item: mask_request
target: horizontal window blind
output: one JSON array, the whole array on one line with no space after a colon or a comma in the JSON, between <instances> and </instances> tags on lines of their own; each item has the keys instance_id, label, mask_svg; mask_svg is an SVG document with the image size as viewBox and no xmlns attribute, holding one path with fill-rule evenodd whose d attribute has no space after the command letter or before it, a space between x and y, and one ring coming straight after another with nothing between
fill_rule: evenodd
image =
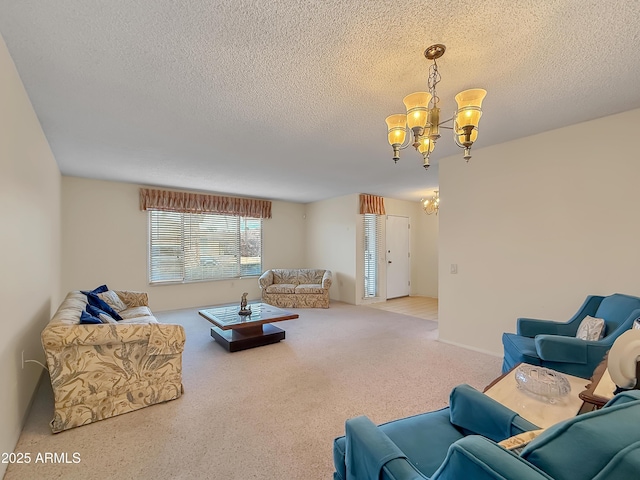
<instances>
[{"instance_id":1,"label":"horizontal window blind","mask_svg":"<svg viewBox=\"0 0 640 480\"><path fill-rule=\"evenodd\" d=\"M182 214L171 212L150 211L150 221L149 274L150 282L181 282L184 277L183 225Z\"/></svg>"},{"instance_id":2,"label":"horizontal window blind","mask_svg":"<svg viewBox=\"0 0 640 480\"><path fill-rule=\"evenodd\" d=\"M248 218L229 215L181 213L150 210L149 214L150 222L150 240L149 279L150 283L174 282L192 282L210 280L239 278L245 276L257 276L261 274L262 234L262 220L257 218Z\"/></svg>"}]
</instances>

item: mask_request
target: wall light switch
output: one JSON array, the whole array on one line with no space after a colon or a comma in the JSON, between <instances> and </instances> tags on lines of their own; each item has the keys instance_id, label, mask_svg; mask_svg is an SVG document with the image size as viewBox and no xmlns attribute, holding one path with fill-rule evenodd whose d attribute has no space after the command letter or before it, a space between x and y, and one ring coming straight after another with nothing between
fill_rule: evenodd
<instances>
[{"instance_id":1,"label":"wall light switch","mask_svg":"<svg viewBox=\"0 0 640 480\"><path fill-rule=\"evenodd\" d=\"M451 264L450 267L450 273L452 274L456 274L458 273L458 269L457 264Z\"/></svg>"}]
</instances>

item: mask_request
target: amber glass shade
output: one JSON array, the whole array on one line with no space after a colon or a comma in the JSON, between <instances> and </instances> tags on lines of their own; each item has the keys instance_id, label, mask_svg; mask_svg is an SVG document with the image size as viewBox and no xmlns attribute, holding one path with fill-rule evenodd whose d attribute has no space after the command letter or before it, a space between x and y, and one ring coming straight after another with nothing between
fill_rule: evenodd
<instances>
[{"instance_id":1,"label":"amber glass shade","mask_svg":"<svg viewBox=\"0 0 640 480\"><path fill-rule=\"evenodd\" d=\"M456 120L457 128L460 129L470 125L474 127L478 126L480 118L482 114L481 108L482 102L487 93L485 89L469 89L471 90L466 90L456 95L455 99L458 105L458 109L456 115Z\"/></svg>"},{"instance_id":2,"label":"amber glass shade","mask_svg":"<svg viewBox=\"0 0 640 480\"><path fill-rule=\"evenodd\" d=\"M388 140L390 145L401 145L404 143L406 135L406 114L395 114L387 117L386 121L388 128Z\"/></svg>"},{"instance_id":3,"label":"amber glass shade","mask_svg":"<svg viewBox=\"0 0 640 480\"><path fill-rule=\"evenodd\" d=\"M419 142L418 151L423 154L430 154L433 150L435 146L435 143L433 142L425 135L424 137L420 138Z\"/></svg>"},{"instance_id":4,"label":"amber glass shade","mask_svg":"<svg viewBox=\"0 0 640 480\"><path fill-rule=\"evenodd\" d=\"M417 127L424 127L426 123L428 111L428 106L431 99L431 94L428 92L417 92L409 95L404 98L403 101L407 110L407 123L410 129Z\"/></svg>"}]
</instances>

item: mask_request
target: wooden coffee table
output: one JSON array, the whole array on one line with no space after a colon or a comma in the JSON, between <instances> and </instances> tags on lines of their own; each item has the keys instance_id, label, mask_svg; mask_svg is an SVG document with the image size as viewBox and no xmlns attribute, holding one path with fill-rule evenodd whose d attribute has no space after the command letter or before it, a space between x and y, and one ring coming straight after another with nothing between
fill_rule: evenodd
<instances>
[{"instance_id":1,"label":"wooden coffee table","mask_svg":"<svg viewBox=\"0 0 640 480\"><path fill-rule=\"evenodd\" d=\"M211 336L229 352L233 352L275 343L285 339L285 331L269 323L299 318L299 315L281 309L264 303L250 303L252 314L247 316L238 315L239 308L238 304L217 307L198 311L199 314L214 325L211 329Z\"/></svg>"}]
</instances>

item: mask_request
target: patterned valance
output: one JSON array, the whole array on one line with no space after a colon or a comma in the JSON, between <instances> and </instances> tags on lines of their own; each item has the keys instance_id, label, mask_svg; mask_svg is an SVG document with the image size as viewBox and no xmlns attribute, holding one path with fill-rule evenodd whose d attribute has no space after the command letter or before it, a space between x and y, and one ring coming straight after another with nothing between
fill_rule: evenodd
<instances>
[{"instance_id":1,"label":"patterned valance","mask_svg":"<svg viewBox=\"0 0 640 480\"><path fill-rule=\"evenodd\" d=\"M366 194L360 194L360 214L370 214L385 215L386 213L384 205L384 198L379 196L372 195Z\"/></svg>"},{"instance_id":2,"label":"patterned valance","mask_svg":"<svg viewBox=\"0 0 640 480\"><path fill-rule=\"evenodd\" d=\"M140 188L140 210L156 210L189 213L213 213L258 218L271 218L271 201L254 199L222 196L175 191Z\"/></svg>"}]
</instances>

